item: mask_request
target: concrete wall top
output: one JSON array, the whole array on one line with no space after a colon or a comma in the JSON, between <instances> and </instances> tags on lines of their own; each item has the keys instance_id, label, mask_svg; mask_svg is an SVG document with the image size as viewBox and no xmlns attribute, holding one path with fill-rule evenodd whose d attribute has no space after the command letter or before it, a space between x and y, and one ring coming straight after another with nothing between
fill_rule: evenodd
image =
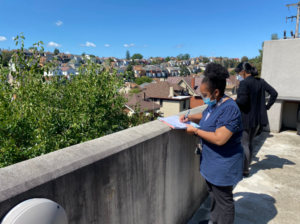
<instances>
[{"instance_id":1,"label":"concrete wall top","mask_svg":"<svg viewBox=\"0 0 300 224\"><path fill-rule=\"evenodd\" d=\"M158 121L148 123L83 143L66 148L16 164L0 169L0 219L14 206L24 200L34 197L39 197L47 198L61 204L67 211L71 219L70 223L99 223L98 221L92 222L83 221L81 213L86 215L84 220L92 219L103 212L103 219L106 213L102 208L118 205L119 209L112 209L109 218L113 219L117 217L114 211L127 211L123 214L130 212L124 206L125 195L133 195L138 198L134 202L134 206L140 206L141 199L150 201L142 203L144 207L151 202L154 207L162 203L153 200L154 196L150 194L135 192L132 187L125 188L124 184L129 184L130 177L134 186L157 191L158 196L166 195L165 204L169 205L175 204L168 202L175 199L187 201L186 205L193 203L198 206L200 196L193 192L204 192L199 171L199 159L194 153L195 137L187 135L180 131L172 131L170 127ZM119 191L113 189L112 192L118 192L118 199L106 199L110 194L108 189L119 186ZM187 184L183 190L173 180L187 178ZM202 112L207 106L201 106L190 110L192 114ZM166 176L159 176L159 173L163 173L160 167L166 166ZM183 205L179 203L177 206L179 210L174 209L174 218ZM182 191L191 192L189 196L184 197ZM112 220L102 223L122 223ZM161 183L168 187L164 191ZM154 164L159 161L159 169ZM89 198L97 198L94 203ZM142 223L151 223L151 219ZM170 197L169 190L174 195ZM162 155L169 155L165 159ZM175 165L174 160L180 163ZM167 212L170 206L166 206ZM91 209L86 212L86 208ZM179 114L185 114L185 111ZM190 199L194 197L194 201Z\"/></svg>"},{"instance_id":2,"label":"concrete wall top","mask_svg":"<svg viewBox=\"0 0 300 224\"><path fill-rule=\"evenodd\" d=\"M262 77L272 86L278 91L279 96L294 97L299 97L300 95L300 39L287 39L285 40L277 40L267 41L264 43L263 56Z\"/></svg>"}]
</instances>

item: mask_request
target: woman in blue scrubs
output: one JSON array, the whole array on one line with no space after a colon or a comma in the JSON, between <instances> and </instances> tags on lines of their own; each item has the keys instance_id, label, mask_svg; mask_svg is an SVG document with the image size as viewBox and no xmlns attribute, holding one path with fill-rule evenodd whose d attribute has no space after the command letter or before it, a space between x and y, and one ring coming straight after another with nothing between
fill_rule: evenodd
<instances>
[{"instance_id":1,"label":"woman in blue scrubs","mask_svg":"<svg viewBox=\"0 0 300 224\"><path fill-rule=\"evenodd\" d=\"M201 114L189 115L185 120L184 115L179 118L181 122L191 121L198 122L201 127L200 130L188 124L187 133L201 137L202 153L200 159L200 172L206 181L209 193L211 197L211 220L205 222L211 224L233 224L235 211L234 207L233 192L233 186L237 184L242 179L244 152L241 142L243 130L240 111L234 100L225 95L226 80L229 76L228 71L220 65L212 63L208 66L214 66L214 72L206 73L200 88L204 101L208 106Z\"/></svg>"}]
</instances>

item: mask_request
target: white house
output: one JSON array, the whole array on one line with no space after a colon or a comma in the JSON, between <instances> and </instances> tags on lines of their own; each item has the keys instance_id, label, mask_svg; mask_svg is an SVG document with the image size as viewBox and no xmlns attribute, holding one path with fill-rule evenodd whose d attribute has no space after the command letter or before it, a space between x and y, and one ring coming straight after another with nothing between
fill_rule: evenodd
<instances>
[{"instance_id":1,"label":"white house","mask_svg":"<svg viewBox=\"0 0 300 224\"><path fill-rule=\"evenodd\" d=\"M72 75L70 74L76 75L77 74L75 70L76 69L74 69L71 67L60 67L59 71L60 69L60 75L67 76Z\"/></svg>"},{"instance_id":2,"label":"white house","mask_svg":"<svg viewBox=\"0 0 300 224\"><path fill-rule=\"evenodd\" d=\"M56 68L52 70L47 71L49 72L47 73L48 72L44 72L44 76L50 76L61 75L61 71L57 68Z\"/></svg>"}]
</instances>

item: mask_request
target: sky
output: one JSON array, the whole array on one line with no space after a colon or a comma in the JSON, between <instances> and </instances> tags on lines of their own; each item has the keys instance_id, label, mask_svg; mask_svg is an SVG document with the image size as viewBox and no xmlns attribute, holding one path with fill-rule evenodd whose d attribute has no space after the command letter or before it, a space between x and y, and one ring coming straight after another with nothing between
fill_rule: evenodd
<instances>
[{"instance_id":1,"label":"sky","mask_svg":"<svg viewBox=\"0 0 300 224\"><path fill-rule=\"evenodd\" d=\"M297 9L292 7L288 10L286 5L298 2L298 0L253 0L249 1L233 0L153 0L149 1L141 0L87 0L83 1L75 0L60 1L56 0L49 1L33 0L0 0L1 15L0 24L0 49L17 49L12 38L23 32L25 37L25 49L38 41L43 41L45 49L53 52L56 47L61 52L76 54L93 54L100 57L110 57L125 58L127 49L131 55L138 53L142 54L144 58L174 56L188 53L191 57L208 56L238 58L245 56L252 58L258 55L263 41L270 40L272 34L276 32L281 39L285 29L289 37L291 29L295 33L296 20L286 22L286 17L297 14Z\"/></svg>"}]
</instances>

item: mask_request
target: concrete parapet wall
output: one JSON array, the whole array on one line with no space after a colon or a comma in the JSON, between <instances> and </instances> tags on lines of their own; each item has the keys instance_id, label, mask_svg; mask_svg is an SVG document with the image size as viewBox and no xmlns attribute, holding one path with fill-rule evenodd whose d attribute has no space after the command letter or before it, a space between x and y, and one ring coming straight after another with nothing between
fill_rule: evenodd
<instances>
[{"instance_id":1,"label":"concrete parapet wall","mask_svg":"<svg viewBox=\"0 0 300 224\"><path fill-rule=\"evenodd\" d=\"M17 204L27 199L34 198L47 198L61 204L67 212L70 224L116 224L121 223L142 224L182 224L188 221L207 196L204 179L199 172L199 157L194 152L197 139L193 136L188 136L183 130L172 130L164 124L158 121L154 121L97 139L67 148L4 168L0 169L0 219ZM205 106L192 109L191 113L203 112Z\"/></svg>"},{"instance_id":2,"label":"concrete parapet wall","mask_svg":"<svg viewBox=\"0 0 300 224\"><path fill-rule=\"evenodd\" d=\"M279 96L298 97L300 96L300 50L300 39L285 39L287 40L282 40L264 41L262 73L262 77L272 86L278 91Z\"/></svg>"}]
</instances>

